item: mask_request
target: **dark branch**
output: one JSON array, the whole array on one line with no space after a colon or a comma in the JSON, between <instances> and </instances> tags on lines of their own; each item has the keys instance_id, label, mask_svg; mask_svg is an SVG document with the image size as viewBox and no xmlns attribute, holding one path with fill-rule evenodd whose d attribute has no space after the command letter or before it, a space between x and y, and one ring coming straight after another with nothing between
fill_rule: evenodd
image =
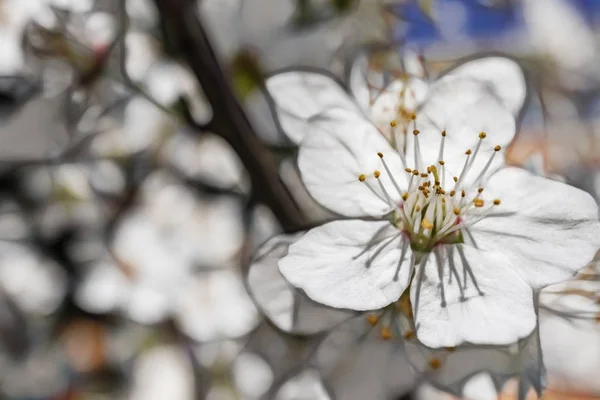
<instances>
[{"instance_id":1,"label":"dark branch","mask_svg":"<svg viewBox=\"0 0 600 400\"><path fill-rule=\"evenodd\" d=\"M305 222L296 203L280 179L275 158L262 143L253 130L228 81L219 64L217 57L197 16L193 1L186 0L154 0L161 15L163 30L168 36L164 38L170 46L180 50L202 87L213 109L213 118L211 125L215 133L223 137L234 149L249 172L253 194L257 200L269 206L287 232L295 230Z\"/></svg>"}]
</instances>

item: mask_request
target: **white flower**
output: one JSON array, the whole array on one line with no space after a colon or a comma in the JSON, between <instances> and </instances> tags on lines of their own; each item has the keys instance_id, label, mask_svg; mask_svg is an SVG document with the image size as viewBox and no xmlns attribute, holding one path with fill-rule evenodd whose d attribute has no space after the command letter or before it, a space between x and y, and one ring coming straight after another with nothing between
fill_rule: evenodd
<instances>
[{"instance_id":1,"label":"white flower","mask_svg":"<svg viewBox=\"0 0 600 400\"><path fill-rule=\"evenodd\" d=\"M409 290L418 338L429 347L453 346L465 342L481 344L509 344L530 334L536 325L532 290L569 278L592 258L596 250L600 229L597 206L589 195L573 187L533 175L522 169L504 167L504 147L511 142L515 133L515 120L496 90L485 82L449 75L433 85L428 92L428 99L419 110L404 145L395 149L357 109L328 107L302 121L301 129L308 128L300 147L298 162L303 180L312 196L331 210L348 217L372 217L368 220L352 219L332 222L313 229L291 246L279 263L280 270L286 279L316 301L333 307L360 310L379 309L397 301L405 290Z\"/></svg>"}]
</instances>

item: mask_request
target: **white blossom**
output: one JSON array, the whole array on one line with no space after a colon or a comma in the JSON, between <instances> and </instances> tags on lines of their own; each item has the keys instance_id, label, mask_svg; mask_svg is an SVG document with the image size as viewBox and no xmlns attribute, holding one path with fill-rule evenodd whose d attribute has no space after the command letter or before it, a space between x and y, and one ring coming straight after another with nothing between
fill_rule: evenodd
<instances>
[{"instance_id":1,"label":"white blossom","mask_svg":"<svg viewBox=\"0 0 600 400\"><path fill-rule=\"evenodd\" d=\"M318 97L329 99L321 110L309 109L312 93L294 104L280 105L284 116L287 110L296 111L296 132L301 139L298 161L301 176L310 194L330 210L353 219L331 222L311 230L289 247L288 254L279 261L280 272L293 285L303 290L313 300L332 307L356 310L376 310L396 302L407 289L410 293L417 336L426 345L431 347L454 346L465 342L479 344L508 344L528 336L536 325L532 290L567 279L588 262L597 250L600 230L597 207L590 195L568 185L533 175L523 169L504 167L504 148L515 136L514 102L506 101L490 82L460 75L447 74L428 90L427 99L405 123L398 121L407 111L397 106L398 117L387 122L391 128L407 127L410 133L400 143L392 137L387 141L377 128L377 122L367 120L357 107L335 105L326 95L334 90L321 87ZM301 93L297 88L290 87L288 93Z\"/></svg>"}]
</instances>

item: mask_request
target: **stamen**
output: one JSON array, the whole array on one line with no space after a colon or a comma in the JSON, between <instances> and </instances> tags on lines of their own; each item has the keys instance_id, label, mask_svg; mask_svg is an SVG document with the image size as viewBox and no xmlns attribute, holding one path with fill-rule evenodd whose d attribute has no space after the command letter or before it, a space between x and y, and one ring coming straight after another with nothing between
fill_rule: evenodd
<instances>
[{"instance_id":1,"label":"stamen","mask_svg":"<svg viewBox=\"0 0 600 400\"><path fill-rule=\"evenodd\" d=\"M416 127L416 120L415 123L415 129L413 130L414 140L414 153L416 168L421 169L422 167L421 155L420 150L420 146L418 136L420 132Z\"/></svg>"},{"instance_id":2,"label":"stamen","mask_svg":"<svg viewBox=\"0 0 600 400\"><path fill-rule=\"evenodd\" d=\"M379 316L375 314L369 314L367 317L367 322L370 324L368 325L375 326L379 321Z\"/></svg>"},{"instance_id":3,"label":"stamen","mask_svg":"<svg viewBox=\"0 0 600 400\"><path fill-rule=\"evenodd\" d=\"M379 152L377 153L380 158L387 173L392 183L396 189L398 193L398 194L402 195L402 192L398 184L394 178L392 173L384 158L384 157L383 153Z\"/></svg>"},{"instance_id":4,"label":"stamen","mask_svg":"<svg viewBox=\"0 0 600 400\"><path fill-rule=\"evenodd\" d=\"M361 182L364 182L366 180L366 176L365 174L361 174L358 176L358 180Z\"/></svg>"},{"instance_id":5,"label":"stamen","mask_svg":"<svg viewBox=\"0 0 600 400\"><path fill-rule=\"evenodd\" d=\"M401 256L397 265L393 280L398 282L399 277L399 273L403 262L407 252L409 241L407 238L403 237Z\"/></svg>"},{"instance_id":6,"label":"stamen","mask_svg":"<svg viewBox=\"0 0 600 400\"><path fill-rule=\"evenodd\" d=\"M500 149L502 147L498 146L495 146L494 151L488 160L488 161L481 172L480 173L475 181L476 184L480 182L489 168L496 154Z\"/></svg>"},{"instance_id":7,"label":"stamen","mask_svg":"<svg viewBox=\"0 0 600 400\"><path fill-rule=\"evenodd\" d=\"M484 200L478 198L473 201L474 206L480 208L484 206Z\"/></svg>"},{"instance_id":8,"label":"stamen","mask_svg":"<svg viewBox=\"0 0 600 400\"><path fill-rule=\"evenodd\" d=\"M441 308L445 308L447 303L446 302L444 286L443 281L443 266L441 258L441 254L440 256L439 251L437 248L433 250L435 255L437 265L438 275L442 301L441 302Z\"/></svg>"},{"instance_id":9,"label":"stamen","mask_svg":"<svg viewBox=\"0 0 600 400\"><path fill-rule=\"evenodd\" d=\"M465 255L464 256L464 251L462 247L462 245L457 245L457 247L461 260L463 264L463 268L466 273L464 273L464 288L466 291L467 283L467 272L469 276L470 276L473 283L480 296L483 296L484 294L480 289L476 279L468 262Z\"/></svg>"},{"instance_id":10,"label":"stamen","mask_svg":"<svg viewBox=\"0 0 600 400\"><path fill-rule=\"evenodd\" d=\"M472 154L471 150L468 150L464 153L468 156L467 157L463 166L463 168L458 179L456 179L456 177L453 178L455 182L454 190L458 189L462 183L463 179L467 172L469 168L471 156Z\"/></svg>"},{"instance_id":11,"label":"stamen","mask_svg":"<svg viewBox=\"0 0 600 400\"><path fill-rule=\"evenodd\" d=\"M418 272L416 292L414 309L415 311L414 320L417 321L418 310L419 310L420 295L422 283L424 276L424 266L428 259L429 255L428 253L423 253L418 268Z\"/></svg>"},{"instance_id":12,"label":"stamen","mask_svg":"<svg viewBox=\"0 0 600 400\"><path fill-rule=\"evenodd\" d=\"M402 233L398 233L390 238L373 252L373 254L369 257L365 263L365 268L369 269L375 259L383 250L386 247ZM383 239L382 242L384 241Z\"/></svg>"},{"instance_id":13,"label":"stamen","mask_svg":"<svg viewBox=\"0 0 600 400\"><path fill-rule=\"evenodd\" d=\"M454 260L454 249L449 247L448 252L448 257L450 270L449 279L449 284L451 284L451 279L452 275L454 275L456 279L457 285L459 289L460 293L460 299L461 301L465 301L464 290L460 283L460 278L458 274Z\"/></svg>"}]
</instances>

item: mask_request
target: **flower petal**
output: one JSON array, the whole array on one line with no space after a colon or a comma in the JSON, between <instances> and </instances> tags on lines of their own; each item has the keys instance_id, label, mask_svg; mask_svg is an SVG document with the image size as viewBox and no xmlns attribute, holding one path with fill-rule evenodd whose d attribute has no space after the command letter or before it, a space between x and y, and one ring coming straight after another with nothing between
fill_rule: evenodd
<instances>
[{"instance_id":1,"label":"flower petal","mask_svg":"<svg viewBox=\"0 0 600 400\"><path fill-rule=\"evenodd\" d=\"M421 342L430 347L455 346L466 342L477 344L509 344L529 335L535 327L536 319L533 303L533 294L531 288L516 274L510 270L509 262L501 252L486 252L467 245L439 247L439 259L437 254L431 254L423 270L418 271L411 287L411 301L413 305L417 336ZM438 274L438 260L442 271L442 278Z\"/></svg>"},{"instance_id":2,"label":"flower petal","mask_svg":"<svg viewBox=\"0 0 600 400\"><path fill-rule=\"evenodd\" d=\"M527 88L525 78L523 71L517 62L505 57L494 56L492 57L485 57L473 60L460 65L448 72L441 80L456 78L470 78L480 81L489 86L502 102L515 116L518 115L524 104L527 92Z\"/></svg>"},{"instance_id":3,"label":"flower petal","mask_svg":"<svg viewBox=\"0 0 600 400\"><path fill-rule=\"evenodd\" d=\"M408 284L411 272L411 255L410 247L403 239L400 232L387 221L373 221L348 220L331 222L313 229L289 247L288 255L279 261L280 271L288 281L305 292L313 300L329 306L357 310L369 310L381 308L397 300ZM400 257L404 248L404 258Z\"/></svg>"},{"instance_id":4,"label":"flower petal","mask_svg":"<svg viewBox=\"0 0 600 400\"><path fill-rule=\"evenodd\" d=\"M302 178L309 192L319 203L333 211L348 216L382 216L393 209L373 175L375 170L380 170L381 176L380 181L386 188L388 194L397 205L400 201L401 195L390 180L377 153L382 152L386 162L392 172L399 188L406 188L407 182L402 162L399 155L379 133L373 125L359 115L343 109L333 109L323 113L310 123L311 132L300 147L298 162ZM366 179L363 183L358 179L362 173Z\"/></svg>"},{"instance_id":5,"label":"flower petal","mask_svg":"<svg viewBox=\"0 0 600 400\"><path fill-rule=\"evenodd\" d=\"M417 78L412 78L407 81L399 79L394 81L390 84L378 95L370 109L370 116L371 120L388 140L398 143L404 143L404 136L403 127L399 126L394 130L390 125L391 121L396 121L399 125L410 122L401 113L402 109L407 113L412 113L416 111L418 106L425 100L428 87L426 82ZM401 95L403 89L405 94ZM397 145L396 148L403 148Z\"/></svg>"},{"instance_id":6,"label":"flower petal","mask_svg":"<svg viewBox=\"0 0 600 400\"><path fill-rule=\"evenodd\" d=\"M515 134L515 119L506 107L500 103L496 96L486 85L471 79L440 80L431 88L428 100L417 114L416 127L420 132L418 136L409 134L407 140L407 162L409 167L420 169L430 165L438 165L442 137L441 132L446 130L443 158L446 172L449 177L460 176L466 159L465 151L471 149L474 153L480 140L481 142L477 155L473 154L471 167L464 177L464 186L468 186L475 181L494 152L494 147L498 145L504 147L511 142ZM493 171L503 165L504 159L502 149L490 166L489 171ZM423 166L417 165L414 148L415 138L418 138ZM486 132L486 138L481 140L479 136L481 132Z\"/></svg>"},{"instance_id":7,"label":"flower petal","mask_svg":"<svg viewBox=\"0 0 600 400\"><path fill-rule=\"evenodd\" d=\"M284 331L299 334L313 334L325 330L330 329L344 320L350 318L353 314L348 312L323 306L314 302L296 290L285 280L278 267L278 261L287 254L289 246L301 237L303 233L290 235L279 235L266 242L258 251L250 265L247 278L249 290L259 307L276 326Z\"/></svg>"},{"instance_id":8,"label":"flower petal","mask_svg":"<svg viewBox=\"0 0 600 400\"><path fill-rule=\"evenodd\" d=\"M485 187L485 193L498 197L502 202L497 210L471 228L472 235L480 248L503 252L516 272L533 288L539 288L572 277L576 271L584 266L592 259L600 244L600 224L598 220L598 208L591 196L583 191L563 183L534 175L525 170L517 168L507 168L495 173Z\"/></svg>"},{"instance_id":9,"label":"flower petal","mask_svg":"<svg viewBox=\"0 0 600 400\"><path fill-rule=\"evenodd\" d=\"M324 111L337 107L360 113L358 107L341 85L336 82L333 78L321 73L305 71L287 71L269 77L265 82L267 89L275 102L278 118L284 133L295 143L300 143L309 131L308 120Z\"/></svg>"},{"instance_id":10,"label":"flower petal","mask_svg":"<svg viewBox=\"0 0 600 400\"><path fill-rule=\"evenodd\" d=\"M316 362L323 374L325 382L331 389L337 399L388 399L399 398L411 390L418 382L420 378L419 374L415 372L405 357L403 343L396 340L383 340L380 335L380 328L369 326L366 315L361 315L342 324L328 335L320 345L316 357Z\"/></svg>"}]
</instances>

